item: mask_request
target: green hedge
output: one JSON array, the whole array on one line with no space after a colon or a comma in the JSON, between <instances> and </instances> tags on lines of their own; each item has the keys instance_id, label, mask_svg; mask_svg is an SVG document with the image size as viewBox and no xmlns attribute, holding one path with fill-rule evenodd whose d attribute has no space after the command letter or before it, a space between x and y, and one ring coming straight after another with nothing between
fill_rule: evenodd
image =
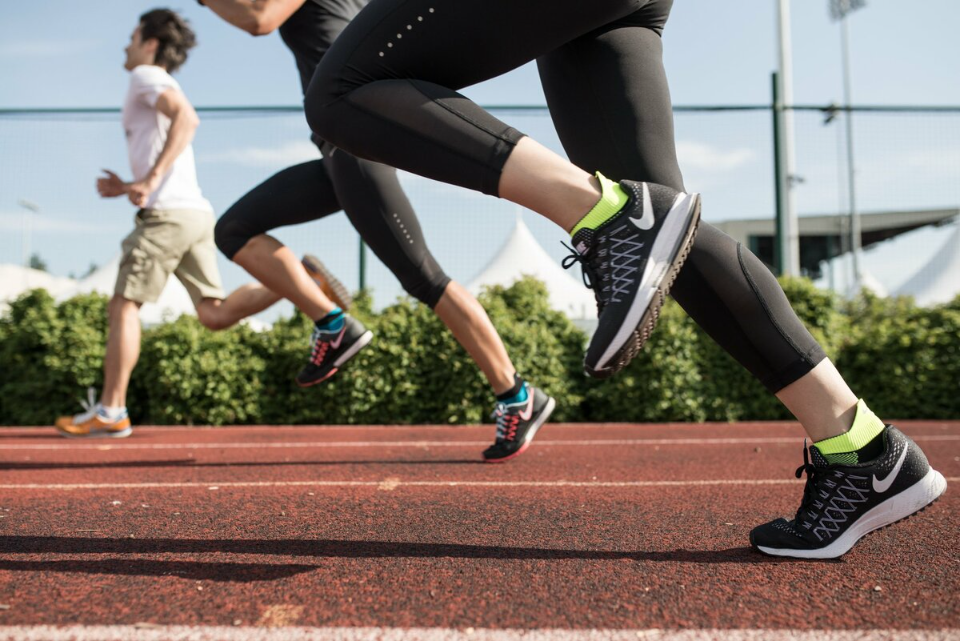
<instances>
[{"instance_id":1,"label":"green hedge","mask_svg":"<svg viewBox=\"0 0 960 641\"><path fill-rule=\"evenodd\" d=\"M623 372L606 384L594 387L589 395L590 420L617 421L721 421L775 419L790 419L789 413L765 388L723 350L672 301L665 306L656 330L645 348ZM832 358L841 349L838 341L845 333L846 322L837 297L814 287L810 281L799 279L784 279L781 283L797 314Z\"/></svg>"},{"instance_id":2,"label":"green hedge","mask_svg":"<svg viewBox=\"0 0 960 641\"><path fill-rule=\"evenodd\" d=\"M212 333L188 316L144 331L141 356L129 390L128 405L137 424L367 424L472 423L486 420L493 402L481 373L429 309L405 299L375 314L367 297L361 295L353 312L375 332L376 340L328 383L303 391L292 380L306 358L311 325L301 314L280 321L262 334L243 327ZM649 346L618 376L602 383L585 378L580 367L586 337L561 314L549 309L545 288L529 278L511 287L491 289L480 298L522 374L558 398L557 421L676 421L789 419L789 415L769 393L705 335L673 302L667 305ZM917 308L909 299L880 299L868 295L848 304L802 280L783 280L784 289L799 314L859 394L882 416L902 418L960 418L960 299L939 308ZM0 412L3 425L49 425L57 415L77 412L86 386L101 386L106 322L106 299L92 294L56 304L46 292L37 289L14 301L0 322Z\"/></svg>"}]
</instances>

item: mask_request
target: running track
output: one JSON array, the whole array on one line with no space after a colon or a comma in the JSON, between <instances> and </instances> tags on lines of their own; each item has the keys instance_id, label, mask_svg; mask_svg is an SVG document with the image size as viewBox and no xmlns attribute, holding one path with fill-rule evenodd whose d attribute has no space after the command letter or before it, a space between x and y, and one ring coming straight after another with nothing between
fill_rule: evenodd
<instances>
[{"instance_id":1,"label":"running track","mask_svg":"<svg viewBox=\"0 0 960 641\"><path fill-rule=\"evenodd\" d=\"M796 510L803 485L792 474L801 461L802 432L792 424L547 426L528 453L505 466L478 463L493 427L141 428L127 441L67 442L48 429L0 429L0 639L195 639L199 640L424 639L563 641L584 636L593 639L960 639L960 422L916 422L903 424L953 486L936 505L909 520L871 535L839 562L802 562L768 559L749 550L747 536L752 525Z\"/></svg>"}]
</instances>

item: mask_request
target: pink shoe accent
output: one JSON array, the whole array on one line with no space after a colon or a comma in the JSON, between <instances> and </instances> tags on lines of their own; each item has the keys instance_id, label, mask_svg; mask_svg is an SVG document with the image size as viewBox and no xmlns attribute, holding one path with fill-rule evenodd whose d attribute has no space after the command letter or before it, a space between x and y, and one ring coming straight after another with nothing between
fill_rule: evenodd
<instances>
[{"instance_id":1,"label":"pink shoe accent","mask_svg":"<svg viewBox=\"0 0 960 641\"><path fill-rule=\"evenodd\" d=\"M336 368L332 368L324 377L315 381L305 384L301 383L297 383L299 387L303 388L307 388L318 384L323 382L328 379L335 374L339 370Z\"/></svg>"},{"instance_id":2,"label":"pink shoe accent","mask_svg":"<svg viewBox=\"0 0 960 641\"><path fill-rule=\"evenodd\" d=\"M492 464L504 463L522 454L530 445L533 441L527 441L518 451L506 457L501 458L497 459L484 459L484 462Z\"/></svg>"}]
</instances>

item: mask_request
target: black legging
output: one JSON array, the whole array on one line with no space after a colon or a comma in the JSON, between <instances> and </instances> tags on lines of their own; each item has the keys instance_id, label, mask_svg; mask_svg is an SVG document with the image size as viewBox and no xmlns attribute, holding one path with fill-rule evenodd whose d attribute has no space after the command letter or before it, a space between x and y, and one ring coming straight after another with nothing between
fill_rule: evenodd
<instances>
[{"instance_id":1,"label":"black legging","mask_svg":"<svg viewBox=\"0 0 960 641\"><path fill-rule=\"evenodd\" d=\"M214 238L220 250L231 260L250 238L279 227L309 222L343 210L361 236L377 256L397 277L405 291L432 308L436 306L450 281L428 249L415 213L400 185L394 169L381 164L357 158L324 145L324 159L308 162L282 170L242 197L217 222Z\"/></svg>"},{"instance_id":2,"label":"black legging","mask_svg":"<svg viewBox=\"0 0 960 641\"><path fill-rule=\"evenodd\" d=\"M673 1L669 0L373 0L340 36L320 65L306 94L306 116L315 133L350 153L439 180L496 195L503 166L521 135L454 90L492 78L536 58L553 120L570 159L589 172L599 170L611 178L645 180L684 189L674 146L671 104L663 66L660 36ZM703 223L694 248L672 291L681 306L725 349L774 393L800 378L826 356L795 314L774 277L753 254L712 226Z\"/></svg>"}]
</instances>

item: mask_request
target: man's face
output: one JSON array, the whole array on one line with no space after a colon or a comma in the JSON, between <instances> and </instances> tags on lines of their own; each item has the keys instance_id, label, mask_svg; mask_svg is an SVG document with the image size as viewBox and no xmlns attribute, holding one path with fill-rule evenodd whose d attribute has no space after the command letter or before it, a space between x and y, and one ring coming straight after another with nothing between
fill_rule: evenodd
<instances>
[{"instance_id":1,"label":"man's face","mask_svg":"<svg viewBox=\"0 0 960 641\"><path fill-rule=\"evenodd\" d=\"M126 60L124 65L125 69L129 71L140 65L147 64L154 64L157 45L156 39L149 39L144 42L141 38L141 30L139 24L131 35L130 41L127 47L125 48Z\"/></svg>"}]
</instances>

